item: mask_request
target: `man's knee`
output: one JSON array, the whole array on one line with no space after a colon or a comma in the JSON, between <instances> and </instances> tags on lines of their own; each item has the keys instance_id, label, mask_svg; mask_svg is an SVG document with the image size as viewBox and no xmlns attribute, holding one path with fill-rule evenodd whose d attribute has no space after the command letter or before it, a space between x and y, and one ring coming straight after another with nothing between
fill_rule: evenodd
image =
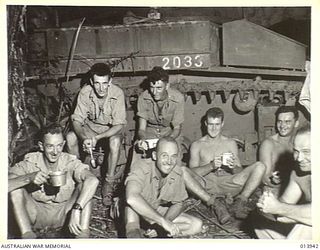
<instances>
[{"instance_id":1,"label":"man's knee","mask_svg":"<svg viewBox=\"0 0 320 250\"><path fill-rule=\"evenodd\" d=\"M191 223L193 230L193 232L191 233L195 234L200 233L202 230L203 225L203 221L200 219L196 217L193 217L193 215L191 221L192 225Z\"/></svg>"},{"instance_id":2,"label":"man's knee","mask_svg":"<svg viewBox=\"0 0 320 250\"><path fill-rule=\"evenodd\" d=\"M121 136L119 135L113 135L115 136L111 136L109 139L109 143L110 149L112 151L118 151L120 149L121 141Z\"/></svg>"},{"instance_id":3,"label":"man's knee","mask_svg":"<svg viewBox=\"0 0 320 250\"><path fill-rule=\"evenodd\" d=\"M78 139L76 135L73 131L70 131L66 136L66 141L68 146L71 147L78 144Z\"/></svg>"},{"instance_id":4,"label":"man's knee","mask_svg":"<svg viewBox=\"0 0 320 250\"><path fill-rule=\"evenodd\" d=\"M9 193L9 196L11 200L13 205L18 204L16 203L24 202L25 198L25 197L27 194L26 190L23 188L19 188L21 189L17 189Z\"/></svg>"},{"instance_id":5,"label":"man's knee","mask_svg":"<svg viewBox=\"0 0 320 250\"><path fill-rule=\"evenodd\" d=\"M257 162L252 165L251 164L253 171L256 171L254 172L258 173L262 175L264 175L266 170L266 168L264 164L262 162L258 161Z\"/></svg>"}]
</instances>

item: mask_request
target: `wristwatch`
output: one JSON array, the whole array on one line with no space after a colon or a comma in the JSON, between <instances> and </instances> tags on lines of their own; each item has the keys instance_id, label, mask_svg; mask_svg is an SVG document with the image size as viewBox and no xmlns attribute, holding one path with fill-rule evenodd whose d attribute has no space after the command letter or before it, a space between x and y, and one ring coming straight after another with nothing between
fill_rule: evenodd
<instances>
[{"instance_id":1,"label":"wristwatch","mask_svg":"<svg viewBox=\"0 0 320 250\"><path fill-rule=\"evenodd\" d=\"M72 207L72 209L78 210L82 211L82 208L80 204L78 203L74 203Z\"/></svg>"}]
</instances>

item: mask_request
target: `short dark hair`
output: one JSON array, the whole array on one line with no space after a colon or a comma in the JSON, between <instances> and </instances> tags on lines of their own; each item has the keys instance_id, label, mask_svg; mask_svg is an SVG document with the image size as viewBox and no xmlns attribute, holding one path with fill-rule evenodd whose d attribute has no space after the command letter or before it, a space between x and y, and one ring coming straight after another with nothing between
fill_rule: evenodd
<instances>
[{"instance_id":1,"label":"short dark hair","mask_svg":"<svg viewBox=\"0 0 320 250\"><path fill-rule=\"evenodd\" d=\"M309 123L306 124L301 127L296 131L296 135L299 135L307 133L311 133L311 127Z\"/></svg>"},{"instance_id":2,"label":"short dark hair","mask_svg":"<svg viewBox=\"0 0 320 250\"><path fill-rule=\"evenodd\" d=\"M94 74L95 75L100 76L109 76L110 78L111 74L111 70L109 66L110 65L108 65L104 63L97 63L93 65L90 70L90 74L93 79Z\"/></svg>"},{"instance_id":3,"label":"short dark hair","mask_svg":"<svg viewBox=\"0 0 320 250\"><path fill-rule=\"evenodd\" d=\"M208 118L221 118L221 121L225 120L224 119L224 113L222 109L218 107L213 107L215 108L211 108L207 111L205 117L206 115L206 120L208 120Z\"/></svg>"},{"instance_id":4,"label":"short dark hair","mask_svg":"<svg viewBox=\"0 0 320 250\"><path fill-rule=\"evenodd\" d=\"M279 114L283 113L287 113L292 112L294 115L295 120L298 120L299 118L299 113L296 107L294 106L280 106L277 110L275 114L276 118L277 119L279 115Z\"/></svg>"},{"instance_id":5,"label":"short dark hair","mask_svg":"<svg viewBox=\"0 0 320 250\"><path fill-rule=\"evenodd\" d=\"M63 133L63 129L60 124L56 123L52 123L48 124L43 127L42 128L40 132L40 141L44 142L44 136L47 134L62 134L62 136L64 136Z\"/></svg>"},{"instance_id":6,"label":"short dark hair","mask_svg":"<svg viewBox=\"0 0 320 250\"><path fill-rule=\"evenodd\" d=\"M173 138L169 136L165 136L165 137L160 138L157 143L156 150L157 153L160 146L160 144L164 143L165 142L169 142L174 143L177 147L179 151L179 147L177 141Z\"/></svg>"},{"instance_id":7,"label":"short dark hair","mask_svg":"<svg viewBox=\"0 0 320 250\"><path fill-rule=\"evenodd\" d=\"M169 81L169 76L166 70L159 66L156 66L149 72L148 77L148 81L151 83L153 83L160 80L166 83L170 82Z\"/></svg>"}]
</instances>

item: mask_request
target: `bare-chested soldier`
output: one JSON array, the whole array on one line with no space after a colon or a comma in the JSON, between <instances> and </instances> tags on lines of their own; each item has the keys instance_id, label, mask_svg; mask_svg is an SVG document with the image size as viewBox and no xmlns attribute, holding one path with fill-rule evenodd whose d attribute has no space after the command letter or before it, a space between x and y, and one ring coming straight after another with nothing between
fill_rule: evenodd
<instances>
[{"instance_id":1,"label":"bare-chested soldier","mask_svg":"<svg viewBox=\"0 0 320 250\"><path fill-rule=\"evenodd\" d=\"M277 196L280 191L280 183L283 182L281 186L286 187L288 182L294 159L293 158L293 139L295 131L299 124L298 118L299 116L298 110L293 106L282 106L278 108L275 114L276 116L276 123L277 133L269 137L263 141L260 147L259 152L259 160L264 164L266 168L266 172L263 179L263 183L268 186L274 189L274 192Z\"/></svg>"},{"instance_id":2,"label":"bare-chested soldier","mask_svg":"<svg viewBox=\"0 0 320 250\"><path fill-rule=\"evenodd\" d=\"M221 224L228 222L230 218L226 208L221 208L222 204L216 197L230 196L235 197L233 205L235 217L243 219L248 216L248 212L246 204L248 199L260 184L265 172L265 167L261 162L257 162L243 169L238 156L238 150L236 142L232 139L221 134L224 123L224 112L219 108L215 107L207 110L205 123L207 130L207 134L198 140L192 143L190 150L190 160L189 165L191 169L184 168L186 177L189 174L199 181L198 182L189 177L186 183L188 189L213 208ZM229 157L223 160L225 153L229 153Z\"/></svg>"}]
</instances>

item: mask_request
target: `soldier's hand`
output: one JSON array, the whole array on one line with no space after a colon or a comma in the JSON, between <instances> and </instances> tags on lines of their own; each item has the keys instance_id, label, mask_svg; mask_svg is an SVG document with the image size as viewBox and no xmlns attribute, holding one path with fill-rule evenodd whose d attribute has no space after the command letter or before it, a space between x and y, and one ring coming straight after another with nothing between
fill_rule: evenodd
<instances>
[{"instance_id":1,"label":"soldier's hand","mask_svg":"<svg viewBox=\"0 0 320 250\"><path fill-rule=\"evenodd\" d=\"M222 161L221 156L216 156L213 161L214 163L215 169L221 168L222 164Z\"/></svg>"},{"instance_id":2,"label":"soldier's hand","mask_svg":"<svg viewBox=\"0 0 320 250\"><path fill-rule=\"evenodd\" d=\"M72 208L71 213L69 224L68 226L71 233L75 235L77 235L81 234L82 230L82 228L80 224L81 211L77 209L73 209Z\"/></svg>"},{"instance_id":3,"label":"soldier's hand","mask_svg":"<svg viewBox=\"0 0 320 250\"><path fill-rule=\"evenodd\" d=\"M83 149L85 152L90 153L90 150L94 150L95 148L96 143L97 143L96 139L92 139L95 137L91 138L88 138L83 141Z\"/></svg>"},{"instance_id":4,"label":"soldier's hand","mask_svg":"<svg viewBox=\"0 0 320 250\"><path fill-rule=\"evenodd\" d=\"M138 147L141 151L145 151L148 150L149 146L148 148L148 143L144 140L139 140L138 143Z\"/></svg>"},{"instance_id":5,"label":"soldier's hand","mask_svg":"<svg viewBox=\"0 0 320 250\"><path fill-rule=\"evenodd\" d=\"M48 174L41 171L37 171L39 172L35 172L31 174L30 178L31 182L32 182L37 185L40 186L45 183L46 183L48 178L49 178L49 175Z\"/></svg>"}]
</instances>

